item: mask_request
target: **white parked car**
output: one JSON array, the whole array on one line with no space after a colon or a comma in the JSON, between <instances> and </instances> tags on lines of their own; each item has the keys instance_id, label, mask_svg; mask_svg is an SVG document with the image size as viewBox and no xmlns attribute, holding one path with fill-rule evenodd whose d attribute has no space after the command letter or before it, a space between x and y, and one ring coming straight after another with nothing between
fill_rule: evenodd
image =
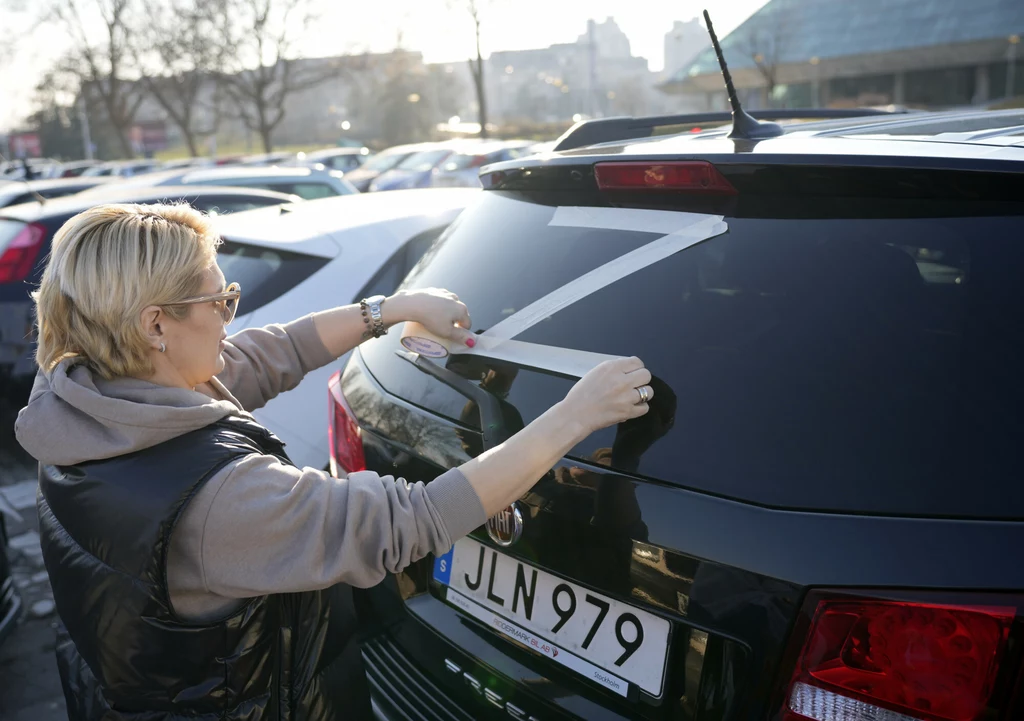
<instances>
[{"instance_id":1,"label":"white parked car","mask_svg":"<svg viewBox=\"0 0 1024 721\"><path fill-rule=\"evenodd\" d=\"M351 303L368 296L392 293L427 249L479 192L471 188L413 190L379 194L357 194L244 212L213 220L223 240L218 261L228 282L239 282L243 291L238 313L228 332L275 323L285 323L309 313ZM296 388L279 396L253 415L286 443L289 456L298 465L327 469L329 460L327 383L340 363L333 363L307 375Z\"/></svg>"}]
</instances>

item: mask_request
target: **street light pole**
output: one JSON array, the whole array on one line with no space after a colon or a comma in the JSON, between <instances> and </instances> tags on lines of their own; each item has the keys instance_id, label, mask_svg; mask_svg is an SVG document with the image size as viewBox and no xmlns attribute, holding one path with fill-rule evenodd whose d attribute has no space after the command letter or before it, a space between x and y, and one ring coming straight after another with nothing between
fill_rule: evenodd
<instances>
[{"instance_id":1,"label":"street light pole","mask_svg":"<svg viewBox=\"0 0 1024 721\"><path fill-rule=\"evenodd\" d=\"M1007 51L1007 69L1005 93L1005 97L1008 99L1014 96L1016 63L1016 51L1017 47L1020 42L1020 36L1015 34L1008 37L1009 44Z\"/></svg>"},{"instance_id":2,"label":"street light pole","mask_svg":"<svg viewBox=\"0 0 1024 721\"><path fill-rule=\"evenodd\" d=\"M94 156L88 115L86 111L84 91L79 94L78 110L80 123L82 131L82 137L84 149L84 160L93 160Z\"/></svg>"}]
</instances>

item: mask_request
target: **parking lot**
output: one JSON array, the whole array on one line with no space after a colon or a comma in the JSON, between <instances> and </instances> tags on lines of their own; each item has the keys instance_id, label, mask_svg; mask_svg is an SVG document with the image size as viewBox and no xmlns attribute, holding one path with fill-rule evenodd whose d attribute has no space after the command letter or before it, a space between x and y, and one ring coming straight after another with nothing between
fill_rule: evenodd
<instances>
[{"instance_id":1,"label":"parking lot","mask_svg":"<svg viewBox=\"0 0 1024 721\"><path fill-rule=\"evenodd\" d=\"M34 501L36 485L32 461L18 447L13 436L13 422L16 412L10 398L0 398L0 496L21 515L21 521L8 520L8 529L11 539L10 555L16 584L24 602L22 619L9 639L0 648L0 677L5 681L0 686L0 717L6 721L56 721L66 719L64 702L53 654L54 625L56 618L39 547Z\"/></svg>"}]
</instances>

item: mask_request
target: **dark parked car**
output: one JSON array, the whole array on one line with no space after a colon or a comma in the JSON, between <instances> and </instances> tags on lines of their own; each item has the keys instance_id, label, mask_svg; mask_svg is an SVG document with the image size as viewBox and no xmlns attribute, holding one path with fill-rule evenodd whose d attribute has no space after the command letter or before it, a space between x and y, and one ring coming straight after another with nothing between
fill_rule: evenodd
<instances>
[{"instance_id":1,"label":"dark parked car","mask_svg":"<svg viewBox=\"0 0 1024 721\"><path fill-rule=\"evenodd\" d=\"M0 377L29 378L36 372L32 355L32 305L27 292L39 282L53 235L69 218L93 206L106 203L133 203L186 202L198 209L213 214L224 214L285 203L297 202L302 199L294 195L249 188L227 188L211 186L124 188L114 184L103 192L71 196L43 203L29 203L0 209Z\"/></svg>"},{"instance_id":2,"label":"dark parked car","mask_svg":"<svg viewBox=\"0 0 1024 721\"><path fill-rule=\"evenodd\" d=\"M356 188L346 181L341 172L311 167L287 167L227 166L223 167L196 169L192 168L182 168L149 173L143 176L122 181L121 188L136 188L166 186L194 186L208 185L213 186L261 189L296 195L306 200L310 200L357 193ZM93 191L84 191L91 196Z\"/></svg>"},{"instance_id":3,"label":"dark parked car","mask_svg":"<svg viewBox=\"0 0 1024 721\"><path fill-rule=\"evenodd\" d=\"M108 177L72 177L48 180L0 182L0 208L8 206L37 201L41 197L46 200L73 194L96 187L118 181Z\"/></svg>"},{"instance_id":4,"label":"dark parked car","mask_svg":"<svg viewBox=\"0 0 1024 721\"><path fill-rule=\"evenodd\" d=\"M1024 719L1024 146L1024 112L893 115L783 124L784 135L758 140L727 136L730 128L649 138L657 125L711 123L718 117L596 120L569 132L551 155L488 166L482 194L437 241L404 283L407 288L446 287L467 303L480 338L514 339L435 360L407 352L399 329L363 345L331 385L334 464L426 481L493 446L563 398L591 353L640 357L653 372L655 395L647 416L591 435L520 499L442 557L425 559L357 596L367 674L381 719L649 719L653 721L1005 721Z\"/></svg>"}]
</instances>

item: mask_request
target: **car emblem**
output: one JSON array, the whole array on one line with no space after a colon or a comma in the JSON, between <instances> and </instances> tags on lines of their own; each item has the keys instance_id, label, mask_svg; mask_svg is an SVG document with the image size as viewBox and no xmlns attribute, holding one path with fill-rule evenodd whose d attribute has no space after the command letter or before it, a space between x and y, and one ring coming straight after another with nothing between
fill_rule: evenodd
<instances>
[{"instance_id":1,"label":"car emblem","mask_svg":"<svg viewBox=\"0 0 1024 721\"><path fill-rule=\"evenodd\" d=\"M500 546L505 547L510 546L516 542L521 536L523 528L523 515L518 502L514 502L488 520L486 525L489 537Z\"/></svg>"}]
</instances>

